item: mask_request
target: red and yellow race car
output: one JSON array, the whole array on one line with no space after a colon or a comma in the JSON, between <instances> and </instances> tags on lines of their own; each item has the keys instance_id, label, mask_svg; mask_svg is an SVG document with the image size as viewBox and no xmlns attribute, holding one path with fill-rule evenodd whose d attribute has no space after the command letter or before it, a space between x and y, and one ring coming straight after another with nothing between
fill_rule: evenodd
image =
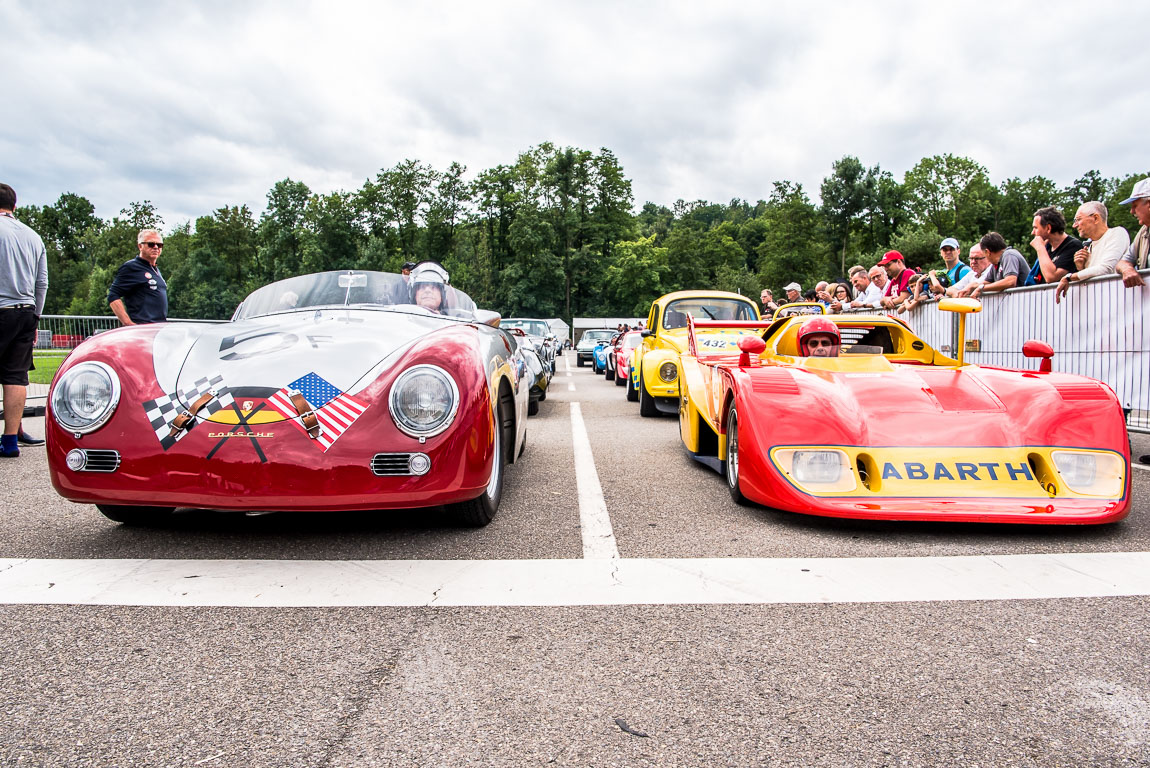
<instances>
[{"instance_id":1,"label":"red and yellow race car","mask_svg":"<svg viewBox=\"0 0 1150 768\"><path fill-rule=\"evenodd\" d=\"M900 320L882 315L790 315L766 323L689 321L687 350L680 356L680 432L686 448L695 458L723 473L733 499L805 514L868 519L1099 525L1123 519L1130 510L1130 456L1123 410L1112 390L1096 380L1051 371L1052 348L1039 341L1026 342L1024 355L1043 358L1037 372L963 364L963 316L982 307L974 299L944 299L939 309L961 313L957 361L931 348ZM756 331L739 339L737 351L706 345L708 335L735 329Z\"/></svg>"}]
</instances>

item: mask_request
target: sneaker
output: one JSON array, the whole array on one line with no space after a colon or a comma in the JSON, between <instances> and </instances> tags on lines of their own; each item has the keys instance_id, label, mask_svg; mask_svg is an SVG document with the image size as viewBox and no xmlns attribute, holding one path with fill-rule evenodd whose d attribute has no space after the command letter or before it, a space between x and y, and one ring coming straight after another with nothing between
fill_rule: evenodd
<instances>
[{"instance_id":1,"label":"sneaker","mask_svg":"<svg viewBox=\"0 0 1150 768\"><path fill-rule=\"evenodd\" d=\"M45 440L42 438L37 438L30 435L21 429L18 433L18 442L19 444L32 446L44 444Z\"/></svg>"},{"instance_id":2,"label":"sneaker","mask_svg":"<svg viewBox=\"0 0 1150 768\"><path fill-rule=\"evenodd\" d=\"M1139 463L1145 465L1150 465L1150 454L1146 454L1140 456L1138 460Z\"/></svg>"},{"instance_id":3,"label":"sneaker","mask_svg":"<svg viewBox=\"0 0 1150 768\"><path fill-rule=\"evenodd\" d=\"M19 457L21 451L17 448L13 450L7 451L0 448L0 458L14 458Z\"/></svg>"}]
</instances>

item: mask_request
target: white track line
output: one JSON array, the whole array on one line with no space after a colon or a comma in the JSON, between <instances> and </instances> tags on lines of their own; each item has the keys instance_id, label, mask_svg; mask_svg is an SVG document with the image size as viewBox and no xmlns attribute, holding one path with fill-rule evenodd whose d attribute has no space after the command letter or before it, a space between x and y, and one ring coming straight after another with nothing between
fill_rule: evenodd
<instances>
[{"instance_id":1,"label":"white track line","mask_svg":"<svg viewBox=\"0 0 1150 768\"><path fill-rule=\"evenodd\" d=\"M568 391L575 391L576 389L574 383L569 383L568 386Z\"/></svg>"},{"instance_id":2,"label":"white track line","mask_svg":"<svg viewBox=\"0 0 1150 768\"><path fill-rule=\"evenodd\" d=\"M609 515L607 511L590 444L578 402L572 402L570 406L574 454L584 559L618 559L619 555Z\"/></svg>"},{"instance_id":3,"label":"white track line","mask_svg":"<svg viewBox=\"0 0 1150 768\"><path fill-rule=\"evenodd\" d=\"M157 560L0 560L0 603L173 606L303 607L326 606L523 606L841 603L1078 598L1150 595L1150 552L979 556L874 558L527 560L437 561Z\"/></svg>"}]
</instances>

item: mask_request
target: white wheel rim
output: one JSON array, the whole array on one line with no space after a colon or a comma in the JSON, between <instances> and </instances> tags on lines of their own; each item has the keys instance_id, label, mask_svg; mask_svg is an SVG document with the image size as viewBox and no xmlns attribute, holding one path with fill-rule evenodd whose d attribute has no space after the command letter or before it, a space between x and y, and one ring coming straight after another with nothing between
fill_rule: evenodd
<instances>
[{"instance_id":1,"label":"white wheel rim","mask_svg":"<svg viewBox=\"0 0 1150 768\"><path fill-rule=\"evenodd\" d=\"M738 447L737 416L733 411L728 423L727 446L728 451L727 456L727 474L729 485L733 488L737 488L738 474Z\"/></svg>"},{"instance_id":2,"label":"white wheel rim","mask_svg":"<svg viewBox=\"0 0 1150 768\"><path fill-rule=\"evenodd\" d=\"M501 469L501 444L503 440L503 432L502 421L497 410L495 421L496 429L492 470L488 485L486 489L486 494L489 499L494 499Z\"/></svg>"}]
</instances>

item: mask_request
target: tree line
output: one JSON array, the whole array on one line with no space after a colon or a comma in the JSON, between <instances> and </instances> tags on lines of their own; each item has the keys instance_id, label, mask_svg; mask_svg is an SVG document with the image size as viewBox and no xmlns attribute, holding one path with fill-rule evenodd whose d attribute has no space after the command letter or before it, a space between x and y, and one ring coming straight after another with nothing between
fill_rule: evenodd
<instances>
[{"instance_id":1,"label":"tree line","mask_svg":"<svg viewBox=\"0 0 1150 768\"><path fill-rule=\"evenodd\" d=\"M942 237L957 237L965 249L988 231L997 231L1029 258L1033 211L1054 204L1070 220L1080 203L1099 199L1110 209L1110 223L1136 231L1138 225L1121 202L1145 172L1107 179L1093 169L1065 188L1042 176L991 183L987 169L972 159L947 154L922 159L899 180L876 164L870 168L851 155L836 161L820 186L820 204L814 203L799 183L776 180L767 199L721 203L677 200L670 208L649 201L635 212L631 183L614 153L603 147L597 152L545 143L520 154L513 163L484 170L469 180L466 167L454 162L444 171L410 158L383 170L356 190L316 194L303 182L284 178L267 193L267 207L257 218L246 205L220 207L210 214L167 228L151 201L134 202L109 221L101 220L89 200L69 191L52 205L19 207L16 215L43 236L48 252L50 285L45 314L110 314L105 295L118 266L136 255L136 232L147 227L166 233L160 264L169 285L169 317L226 319L248 292L268 282L304 273L349 268L397 272L405 261L437 260L451 273L453 283L483 306L513 317L643 316L653 298L673 290L707 287L756 296L762 288L842 277L855 262L870 266L890 247L901 251L913 268L941 265L937 248Z\"/></svg>"}]
</instances>

